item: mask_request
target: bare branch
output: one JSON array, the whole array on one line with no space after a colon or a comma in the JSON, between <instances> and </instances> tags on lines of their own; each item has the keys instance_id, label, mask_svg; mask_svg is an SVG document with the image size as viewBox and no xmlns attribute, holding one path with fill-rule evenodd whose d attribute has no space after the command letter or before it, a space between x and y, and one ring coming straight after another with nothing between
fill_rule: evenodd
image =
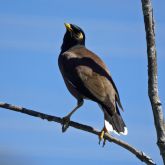
<instances>
[{"instance_id":1,"label":"bare branch","mask_svg":"<svg viewBox=\"0 0 165 165\"><path fill-rule=\"evenodd\" d=\"M18 112L43 119L45 119L49 121L53 121L62 124L63 121L62 118L50 115L49 115L39 112L25 108L13 105L6 103L4 103L0 102L0 107L3 108ZM148 165L153 165L155 164L152 159L143 152L138 150L127 143L114 137L113 137L106 133L104 136L104 137L107 141L115 143L129 151L133 154L140 160ZM96 135L99 135L100 131L87 125L82 124L72 121L70 121L69 126L74 127L74 128L82 130Z\"/></svg>"},{"instance_id":2,"label":"bare branch","mask_svg":"<svg viewBox=\"0 0 165 165\"><path fill-rule=\"evenodd\" d=\"M159 98L158 91L157 69L157 58L155 40L155 28L153 16L153 9L151 4L151 0L141 0L144 18L145 27L147 44L148 64L148 93L152 107L152 108L154 119L155 126L157 134L157 144L158 146L163 159L165 165L165 136L164 121L162 105Z\"/></svg>"}]
</instances>

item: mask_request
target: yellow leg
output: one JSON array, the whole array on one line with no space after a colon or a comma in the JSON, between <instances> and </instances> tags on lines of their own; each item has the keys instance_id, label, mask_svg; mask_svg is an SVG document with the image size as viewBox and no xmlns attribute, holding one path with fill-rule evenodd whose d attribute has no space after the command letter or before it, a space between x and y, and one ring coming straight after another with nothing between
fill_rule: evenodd
<instances>
[{"instance_id":1,"label":"yellow leg","mask_svg":"<svg viewBox=\"0 0 165 165\"><path fill-rule=\"evenodd\" d=\"M99 146L100 144L103 139L103 147L104 147L106 143L106 139L104 137L105 133L107 133L108 132L106 128L104 127L106 126L104 126L99 135Z\"/></svg>"}]
</instances>

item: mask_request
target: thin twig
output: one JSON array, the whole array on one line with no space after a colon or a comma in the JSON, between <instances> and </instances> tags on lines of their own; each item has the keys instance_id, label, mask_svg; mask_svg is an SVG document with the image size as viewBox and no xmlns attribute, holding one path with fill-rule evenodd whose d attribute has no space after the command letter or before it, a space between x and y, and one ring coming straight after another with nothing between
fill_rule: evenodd
<instances>
[{"instance_id":1,"label":"thin twig","mask_svg":"<svg viewBox=\"0 0 165 165\"><path fill-rule=\"evenodd\" d=\"M157 56L156 52L155 35L155 27L153 15L153 10L151 2L151 0L141 0L142 2L142 8L144 17L144 21L146 34L148 62L148 93L152 107L153 114L154 118L155 126L157 134L157 144L159 148L159 149L165 165L165 134L164 121L162 105L160 100L158 92L157 65Z\"/></svg>"},{"instance_id":2,"label":"thin twig","mask_svg":"<svg viewBox=\"0 0 165 165\"><path fill-rule=\"evenodd\" d=\"M13 105L6 103L4 103L0 102L0 107L3 108L14 111L26 114L32 116L37 117L43 119L45 119L49 121L53 121L62 124L63 122L62 118L46 114L32 110L25 108ZM129 151L133 154L140 160L148 165L153 165L155 164L153 160L143 152L138 150L127 143L114 137L113 137L106 133L104 136L104 137L107 141L115 143ZM88 132L93 133L91 134L99 135L100 131L87 125L82 124L72 121L70 121L69 126Z\"/></svg>"}]
</instances>

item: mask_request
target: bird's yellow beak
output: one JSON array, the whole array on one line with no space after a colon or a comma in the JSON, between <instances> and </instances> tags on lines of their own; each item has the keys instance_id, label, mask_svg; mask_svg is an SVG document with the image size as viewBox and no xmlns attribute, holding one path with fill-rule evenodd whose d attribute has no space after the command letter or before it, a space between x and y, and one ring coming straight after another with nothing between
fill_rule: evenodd
<instances>
[{"instance_id":1,"label":"bird's yellow beak","mask_svg":"<svg viewBox=\"0 0 165 165\"><path fill-rule=\"evenodd\" d=\"M65 26L68 31L72 31L73 30L70 24L68 23L64 23Z\"/></svg>"}]
</instances>

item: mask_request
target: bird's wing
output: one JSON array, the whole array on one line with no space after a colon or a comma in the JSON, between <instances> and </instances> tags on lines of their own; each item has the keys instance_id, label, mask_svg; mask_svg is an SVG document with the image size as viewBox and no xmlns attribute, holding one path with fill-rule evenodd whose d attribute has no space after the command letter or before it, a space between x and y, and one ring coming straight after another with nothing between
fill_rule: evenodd
<instances>
[{"instance_id":1,"label":"bird's wing","mask_svg":"<svg viewBox=\"0 0 165 165\"><path fill-rule=\"evenodd\" d=\"M97 73L92 70L89 66L81 66L83 65L76 67L77 76L79 77L81 81L85 88L87 88L93 96L97 98L98 100L103 101L104 101L104 100L106 96L106 91L104 83L104 77L101 76Z\"/></svg>"},{"instance_id":2,"label":"bird's wing","mask_svg":"<svg viewBox=\"0 0 165 165\"><path fill-rule=\"evenodd\" d=\"M98 102L99 103L107 107L109 107L110 112L111 110L110 114L112 114L115 112L116 112L116 103L115 97L116 93L112 85L108 79L105 76L101 75L90 68L91 67L85 66L80 66L76 68L78 77L79 77L83 85L92 95Z\"/></svg>"}]
</instances>

